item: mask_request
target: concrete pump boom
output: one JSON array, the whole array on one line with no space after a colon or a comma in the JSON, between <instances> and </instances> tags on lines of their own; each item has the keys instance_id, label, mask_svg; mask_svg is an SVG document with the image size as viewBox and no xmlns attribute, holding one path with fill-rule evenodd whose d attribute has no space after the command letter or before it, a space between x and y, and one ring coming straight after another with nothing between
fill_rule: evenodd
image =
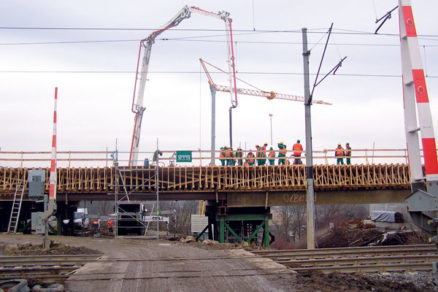
<instances>
[{"instance_id":1,"label":"concrete pump boom","mask_svg":"<svg viewBox=\"0 0 438 292\"><path fill-rule=\"evenodd\" d=\"M212 16L224 21L227 43L228 63L229 73L228 71L230 88L234 88L234 93L230 90L231 100L231 108L237 107L237 94L236 87L235 66L232 34L232 30L231 26L232 20L229 16L229 13L224 11L220 11L216 13L211 12L192 6L193 7L185 6L167 23L161 28L153 32L145 39L140 42L135 81L131 110L135 114L134 127L131 144L129 162L129 166L135 166L138 158L139 146L141 131L141 125L144 111L143 100L149 65L151 50L157 36L163 32L173 27L176 27L183 20L191 17L191 13L194 12L208 16ZM139 72L141 54L144 47L144 53L141 66L141 71Z\"/></svg>"}]
</instances>

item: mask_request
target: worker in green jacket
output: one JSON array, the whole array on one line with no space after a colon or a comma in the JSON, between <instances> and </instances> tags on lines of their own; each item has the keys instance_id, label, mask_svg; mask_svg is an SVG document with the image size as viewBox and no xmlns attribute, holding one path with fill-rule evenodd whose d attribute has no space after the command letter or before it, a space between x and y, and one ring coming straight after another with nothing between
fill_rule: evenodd
<instances>
[{"instance_id":1,"label":"worker in green jacket","mask_svg":"<svg viewBox=\"0 0 438 292\"><path fill-rule=\"evenodd\" d=\"M268 155L269 165L275 165L275 159L276 155L275 154L275 150L273 150L273 147L270 147L269 156Z\"/></svg>"},{"instance_id":2,"label":"worker in green jacket","mask_svg":"<svg viewBox=\"0 0 438 292\"><path fill-rule=\"evenodd\" d=\"M346 143L345 153L346 159L346 163L347 165L351 165L351 157L352 151L349 143Z\"/></svg>"},{"instance_id":3,"label":"worker in green jacket","mask_svg":"<svg viewBox=\"0 0 438 292\"><path fill-rule=\"evenodd\" d=\"M241 148L239 147L236 152L235 154L237 161L237 162L239 166L243 166L243 152Z\"/></svg>"},{"instance_id":4,"label":"worker in green jacket","mask_svg":"<svg viewBox=\"0 0 438 292\"><path fill-rule=\"evenodd\" d=\"M220 150L220 156L219 154L220 161L222 166L225 166L225 148L227 147L222 147L220 148L221 152Z\"/></svg>"},{"instance_id":5,"label":"worker in green jacket","mask_svg":"<svg viewBox=\"0 0 438 292\"><path fill-rule=\"evenodd\" d=\"M279 151L278 158L279 156L278 165L285 165L287 160L282 157L286 157L287 151L287 146L282 142L281 142L279 143L278 144Z\"/></svg>"}]
</instances>

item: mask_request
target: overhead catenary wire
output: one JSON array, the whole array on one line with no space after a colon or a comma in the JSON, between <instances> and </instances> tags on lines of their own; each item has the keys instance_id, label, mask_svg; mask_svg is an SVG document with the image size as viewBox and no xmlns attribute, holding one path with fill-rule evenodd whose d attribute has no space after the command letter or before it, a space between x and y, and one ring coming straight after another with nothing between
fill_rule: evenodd
<instances>
[{"instance_id":1,"label":"overhead catenary wire","mask_svg":"<svg viewBox=\"0 0 438 292\"><path fill-rule=\"evenodd\" d=\"M5 73L14 73L37 74L102 74L135 74L135 71L111 70L106 71L78 70L79 71L71 70L0 70L0 74ZM391 78L401 78L401 74L381 74L359 73L337 73L333 76L358 77L368 77ZM237 73L241 75L296 75L301 76L303 72L276 72L238 71ZM150 71L149 74L189 74L187 75L199 74L199 71ZM426 77L433 79L438 78L438 75L430 75ZM310 75L316 75L316 73L310 73ZM211 74L215 74L214 72Z\"/></svg>"}]
</instances>

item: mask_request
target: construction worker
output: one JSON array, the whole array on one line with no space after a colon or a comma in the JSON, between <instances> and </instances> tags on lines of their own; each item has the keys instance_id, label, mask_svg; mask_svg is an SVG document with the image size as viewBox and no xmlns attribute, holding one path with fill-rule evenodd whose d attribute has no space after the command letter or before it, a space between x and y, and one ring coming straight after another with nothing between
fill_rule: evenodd
<instances>
[{"instance_id":1,"label":"construction worker","mask_svg":"<svg viewBox=\"0 0 438 292\"><path fill-rule=\"evenodd\" d=\"M246 163L250 166L254 165L255 161L255 157L254 153L250 150L247 155L246 159Z\"/></svg>"},{"instance_id":2,"label":"construction worker","mask_svg":"<svg viewBox=\"0 0 438 292\"><path fill-rule=\"evenodd\" d=\"M220 153L219 158L222 166L225 166L225 148L227 147L221 147L220 150L221 150Z\"/></svg>"},{"instance_id":3,"label":"construction worker","mask_svg":"<svg viewBox=\"0 0 438 292\"><path fill-rule=\"evenodd\" d=\"M233 164L233 156L232 149L227 147L225 147L225 153L226 165L228 166L232 166Z\"/></svg>"},{"instance_id":4,"label":"construction worker","mask_svg":"<svg viewBox=\"0 0 438 292\"><path fill-rule=\"evenodd\" d=\"M286 159L283 157L286 157L287 151L287 146L282 142L278 143L279 152L278 157L279 157L278 164L279 165L285 165L286 163ZM281 157L283 158L280 158Z\"/></svg>"},{"instance_id":5,"label":"construction worker","mask_svg":"<svg viewBox=\"0 0 438 292\"><path fill-rule=\"evenodd\" d=\"M275 156L276 158L275 151L274 152L273 147L270 147L269 156L268 161L269 159L269 165L275 165Z\"/></svg>"},{"instance_id":6,"label":"construction worker","mask_svg":"<svg viewBox=\"0 0 438 292\"><path fill-rule=\"evenodd\" d=\"M341 143L338 143L338 146L335 151L335 157L337 157L337 165L342 164L343 166L343 163L344 165L343 158L345 154L344 149L341 145Z\"/></svg>"},{"instance_id":7,"label":"construction worker","mask_svg":"<svg viewBox=\"0 0 438 292\"><path fill-rule=\"evenodd\" d=\"M350 143L346 143L345 155L346 157L346 163L347 165L351 165L351 152L352 154L351 148L349 144Z\"/></svg>"},{"instance_id":8,"label":"construction worker","mask_svg":"<svg viewBox=\"0 0 438 292\"><path fill-rule=\"evenodd\" d=\"M259 165L265 165L266 161L267 153L267 147L268 143L266 141L263 146L260 147L261 156L262 160L261 158L261 164Z\"/></svg>"},{"instance_id":9,"label":"construction worker","mask_svg":"<svg viewBox=\"0 0 438 292\"><path fill-rule=\"evenodd\" d=\"M107 224L109 233L112 234L113 232L114 221L111 219L109 220L108 220Z\"/></svg>"},{"instance_id":10,"label":"construction worker","mask_svg":"<svg viewBox=\"0 0 438 292\"><path fill-rule=\"evenodd\" d=\"M302 151L303 153L303 148L301 144L300 145L300 140L296 140L298 141L293 145L293 153L295 158L294 160L294 164L298 165L302 164L301 157Z\"/></svg>"},{"instance_id":11,"label":"construction worker","mask_svg":"<svg viewBox=\"0 0 438 292\"><path fill-rule=\"evenodd\" d=\"M261 165L261 160L260 162L261 158L260 160L261 156L261 150L259 145L257 144L255 145L256 151L257 165Z\"/></svg>"},{"instance_id":12,"label":"construction worker","mask_svg":"<svg viewBox=\"0 0 438 292\"><path fill-rule=\"evenodd\" d=\"M241 166L243 165L243 152L241 148L239 147L236 152L235 154L237 161L238 165Z\"/></svg>"},{"instance_id":13,"label":"construction worker","mask_svg":"<svg viewBox=\"0 0 438 292\"><path fill-rule=\"evenodd\" d=\"M92 225L92 230L94 234L97 234L99 230L99 224L98 219L94 219L96 220L93 220Z\"/></svg>"}]
</instances>

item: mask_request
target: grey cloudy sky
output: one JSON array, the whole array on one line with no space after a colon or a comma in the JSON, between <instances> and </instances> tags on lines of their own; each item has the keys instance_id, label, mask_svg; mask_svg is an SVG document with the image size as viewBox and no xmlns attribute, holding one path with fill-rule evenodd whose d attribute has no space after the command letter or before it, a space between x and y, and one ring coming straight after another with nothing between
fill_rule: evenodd
<instances>
[{"instance_id":1,"label":"grey cloudy sky","mask_svg":"<svg viewBox=\"0 0 438 292\"><path fill-rule=\"evenodd\" d=\"M314 149L334 148L338 142L350 142L354 148L390 148L403 148L405 144L403 116L400 55L397 10L381 30L381 35L367 35L376 29L375 20L397 5L397 1L389 0L285 1L275 0L215 1L78 1L0 1L0 123L0 147L7 151L50 150L54 86L59 86L58 150L102 150L114 148L117 137L120 150L129 151L134 116L130 111L139 40L149 35L151 30L6 29L14 27L41 28L159 28L187 4L215 12L222 10L230 12L233 23L238 76L264 90L303 95L301 27L308 27L311 52L311 73L316 72L328 28L333 21L334 29L322 71L326 72L344 56L348 57L336 76L331 76L316 89L315 98L333 102L332 106L313 106L313 123ZM199 57L226 69L226 48L223 22L194 13L191 18L181 23L176 30L170 30L160 35L152 50L149 79L144 100L145 110L140 147L141 151L153 151L158 137L162 150L210 148L210 92L206 78L200 70ZM289 147L298 138L304 140L304 104L285 101L269 101L257 97L239 96L239 106L234 112L234 145L249 148L270 140L269 113L273 114L274 144L283 140ZM435 14L438 9L438 3L430 0L415 0L413 7L421 48L436 131L438 102L438 19ZM231 100L227 93L217 93L217 146L228 145L228 109ZM218 83L224 83L225 77L215 73Z\"/></svg>"}]
</instances>

